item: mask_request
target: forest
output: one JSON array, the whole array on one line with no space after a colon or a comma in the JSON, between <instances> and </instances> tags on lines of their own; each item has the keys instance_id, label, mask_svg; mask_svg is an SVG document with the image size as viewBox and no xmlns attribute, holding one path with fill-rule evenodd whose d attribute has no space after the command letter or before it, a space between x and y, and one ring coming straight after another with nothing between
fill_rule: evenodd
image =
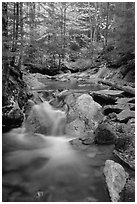
<instances>
[{"instance_id":1,"label":"forest","mask_svg":"<svg viewBox=\"0 0 137 204\"><path fill-rule=\"evenodd\" d=\"M2 200L8 202L46 202L76 202L124 202L135 202L135 2L54 2L2 2L2 128L3 134L2 139L3 175ZM93 170L93 175L89 175Z\"/></svg>"}]
</instances>

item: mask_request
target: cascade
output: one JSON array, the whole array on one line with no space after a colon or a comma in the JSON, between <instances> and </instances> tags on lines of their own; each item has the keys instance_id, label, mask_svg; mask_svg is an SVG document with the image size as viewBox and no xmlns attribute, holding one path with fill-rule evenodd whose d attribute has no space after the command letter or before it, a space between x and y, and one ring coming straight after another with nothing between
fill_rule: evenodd
<instances>
[{"instance_id":1,"label":"cascade","mask_svg":"<svg viewBox=\"0 0 137 204\"><path fill-rule=\"evenodd\" d=\"M86 177L89 170L87 161L83 155L79 152L73 150L69 142L69 137L63 134L65 124L66 116L65 112L60 110L56 110L47 102L46 102L33 106L30 112L29 121L31 116L35 113L40 125L48 127L49 135L46 135L38 133L27 131L27 122L24 122L23 127L14 129L7 133L3 134L3 174L7 174L10 172L14 173L21 179L17 179L17 186L21 182L25 182L29 185L35 185L35 190L30 193L33 194L40 188L45 189L49 188L53 195L53 191L57 192L59 188L68 188L70 184L75 186L75 191L82 184ZM62 194L65 196L65 193Z\"/></svg>"}]
</instances>

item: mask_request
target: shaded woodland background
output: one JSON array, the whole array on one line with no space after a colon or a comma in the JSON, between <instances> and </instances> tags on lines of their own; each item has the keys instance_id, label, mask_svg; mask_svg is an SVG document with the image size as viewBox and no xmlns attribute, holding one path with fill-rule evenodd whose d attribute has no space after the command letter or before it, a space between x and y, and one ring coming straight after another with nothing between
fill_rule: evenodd
<instances>
[{"instance_id":1,"label":"shaded woodland background","mask_svg":"<svg viewBox=\"0 0 137 204\"><path fill-rule=\"evenodd\" d=\"M9 87L13 78L22 82L22 71L26 70L32 73L38 72L42 74L54 75L58 73L68 71L75 72L90 68L90 69L104 63L111 68L117 68L123 65L122 73L124 77L128 71L133 70L134 74L135 56L135 6L134 2L71 2L43 2L39 3L31 2L2 2L2 50L3 48L2 69L3 95L4 102L5 104Z\"/></svg>"}]
</instances>

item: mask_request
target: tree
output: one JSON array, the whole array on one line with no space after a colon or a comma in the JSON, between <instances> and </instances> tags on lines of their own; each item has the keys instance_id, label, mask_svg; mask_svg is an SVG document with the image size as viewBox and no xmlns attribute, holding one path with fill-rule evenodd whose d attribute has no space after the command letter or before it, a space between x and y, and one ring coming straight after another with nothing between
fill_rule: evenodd
<instances>
[{"instance_id":1,"label":"tree","mask_svg":"<svg viewBox=\"0 0 137 204\"><path fill-rule=\"evenodd\" d=\"M9 70L9 60L8 56L9 54L8 37L8 3L4 3L3 1L2 6L2 40L3 42L2 47L3 51L2 49L3 54L2 59L2 85L3 85L2 87L2 91L3 95L6 94L8 86Z\"/></svg>"}]
</instances>

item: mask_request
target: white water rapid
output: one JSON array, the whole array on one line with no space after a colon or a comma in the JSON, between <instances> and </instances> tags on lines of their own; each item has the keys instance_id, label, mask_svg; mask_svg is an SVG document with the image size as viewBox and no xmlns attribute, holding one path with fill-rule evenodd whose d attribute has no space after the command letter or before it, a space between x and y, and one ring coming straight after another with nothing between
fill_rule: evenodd
<instances>
[{"instance_id":1,"label":"white water rapid","mask_svg":"<svg viewBox=\"0 0 137 204\"><path fill-rule=\"evenodd\" d=\"M66 114L62 111L53 109L51 105L47 102L38 105L34 105L31 110L30 115L35 114L40 125L47 127L50 135L46 135L29 131L27 129L28 122L24 123L23 127L14 129L7 133L3 134L3 169L4 175L10 175L9 183L14 186L25 185L25 187L30 194L32 196L41 190L43 192L49 192L50 196L46 199L50 201L56 201L73 199L74 201L78 199L84 192L79 192L81 188L84 189L86 184L84 185L85 181L88 180L88 176L89 170L87 161L83 155L79 152L73 150L69 142L69 136L63 135L63 131L66 119ZM12 178L12 177L14 178L14 183ZM14 201L17 201L16 197ZM30 121L31 118L28 117Z\"/></svg>"}]
</instances>

